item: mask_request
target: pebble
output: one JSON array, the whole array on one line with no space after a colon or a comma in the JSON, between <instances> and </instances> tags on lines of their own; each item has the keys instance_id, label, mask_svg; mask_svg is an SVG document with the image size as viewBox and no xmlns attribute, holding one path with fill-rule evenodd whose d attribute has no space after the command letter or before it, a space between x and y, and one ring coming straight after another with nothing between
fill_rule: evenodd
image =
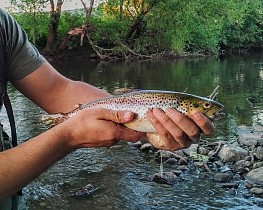
<instances>
[{"instance_id":1,"label":"pebble","mask_svg":"<svg viewBox=\"0 0 263 210\"><path fill-rule=\"evenodd\" d=\"M157 173L152 176L151 180L154 182L161 184L166 184L171 185L177 178L177 176L172 172L164 172L161 174L162 173Z\"/></svg>"},{"instance_id":2,"label":"pebble","mask_svg":"<svg viewBox=\"0 0 263 210\"><path fill-rule=\"evenodd\" d=\"M250 193L258 196L262 196L263 194L263 189L262 188L254 187L250 189Z\"/></svg>"},{"instance_id":3,"label":"pebble","mask_svg":"<svg viewBox=\"0 0 263 210\"><path fill-rule=\"evenodd\" d=\"M214 180L221 182L227 182L231 181L231 180L233 176L231 172L228 172L224 173L216 173L214 176Z\"/></svg>"},{"instance_id":4,"label":"pebble","mask_svg":"<svg viewBox=\"0 0 263 210\"><path fill-rule=\"evenodd\" d=\"M219 186L223 188L238 188L239 184L235 182L231 182L229 183L221 183Z\"/></svg>"}]
</instances>

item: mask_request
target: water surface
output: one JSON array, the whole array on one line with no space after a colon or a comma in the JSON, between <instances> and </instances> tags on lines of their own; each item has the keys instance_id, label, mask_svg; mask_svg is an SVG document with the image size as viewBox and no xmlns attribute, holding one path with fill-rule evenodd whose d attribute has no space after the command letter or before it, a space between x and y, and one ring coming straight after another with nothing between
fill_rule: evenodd
<instances>
[{"instance_id":1,"label":"water surface","mask_svg":"<svg viewBox=\"0 0 263 210\"><path fill-rule=\"evenodd\" d=\"M58 162L36 180L26 187L24 194L30 208L38 210L45 209L90 209L94 210L99 209L107 210L112 209L206 209L259 209L260 200L247 195L245 188L242 194L232 195L225 189L219 188L211 175L202 173L192 166L172 185L161 185L150 181L150 176L159 171L159 165L151 155L142 153L135 148L125 143L121 143L111 148L89 149L79 149ZM59 72L75 80L81 80L112 93L116 88L131 87L142 89L158 89L176 91L183 91L202 96L208 96L218 84L219 88L218 101L225 105L226 116L217 126L217 130L213 136L203 138L211 141L222 140L233 141L235 137L235 128L239 125L253 126L258 125L263 126L263 53L258 53L230 57L222 59L214 58L168 61L161 61L114 63L110 64L93 62L82 59L71 59L53 64ZM14 106L19 138L23 141L44 131L46 127L39 122L40 117L44 112L10 86L9 93ZM88 184L92 184L96 187L100 187L94 194L83 198L76 198L71 196L73 191ZM171 170L177 166L165 165L165 170ZM5 127L9 124L2 114Z\"/></svg>"}]
</instances>

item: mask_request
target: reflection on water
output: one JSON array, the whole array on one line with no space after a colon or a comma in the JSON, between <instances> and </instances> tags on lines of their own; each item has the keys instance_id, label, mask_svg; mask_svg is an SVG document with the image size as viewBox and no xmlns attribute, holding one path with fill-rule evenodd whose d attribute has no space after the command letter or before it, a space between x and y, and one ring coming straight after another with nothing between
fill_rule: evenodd
<instances>
[{"instance_id":1,"label":"reflection on water","mask_svg":"<svg viewBox=\"0 0 263 210\"><path fill-rule=\"evenodd\" d=\"M149 155L143 154L126 144L121 143L111 148L89 149L77 150L60 161L28 186L25 190L25 196L31 209L139 209L249 209L256 208L252 198L245 198L241 195L230 195L223 189L216 186L209 174L200 174L194 167L175 183L171 186L157 184L150 181L150 176L159 171L159 165ZM110 92L117 88L126 87L133 87L141 89L159 89L177 91L182 91L186 90L190 93L203 96L209 95L218 84L220 86L219 90L218 101L225 105L226 117L218 124L216 133L208 139L215 140L221 139L230 140L235 138L234 130L237 125L263 125L263 54L254 54L221 59L216 58L168 61L138 62L106 64L100 64L78 59L53 64L61 73L73 79L84 81ZM19 139L25 140L44 131L46 127L39 122L40 116L44 113L10 86L9 91L14 107ZM99 188L94 194L84 198L75 198L71 196L73 191L90 183ZM3 124L7 128L8 122L2 113ZM172 170L172 166L164 166L168 169Z\"/></svg>"}]
</instances>

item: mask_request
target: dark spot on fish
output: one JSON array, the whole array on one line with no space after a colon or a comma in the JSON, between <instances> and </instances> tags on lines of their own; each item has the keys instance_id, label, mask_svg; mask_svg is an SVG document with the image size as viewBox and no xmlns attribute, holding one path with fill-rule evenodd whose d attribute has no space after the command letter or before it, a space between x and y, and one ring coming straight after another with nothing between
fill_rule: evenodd
<instances>
[{"instance_id":1,"label":"dark spot on fish","mask_svg":"<svg viewBox=\"0 0 263 210\"><path fill-rule=\"evenodd\" d=\"M194 108L198 108L200 106L196 103L194 103L193 106Z\"/></svg>"}]
</instances>

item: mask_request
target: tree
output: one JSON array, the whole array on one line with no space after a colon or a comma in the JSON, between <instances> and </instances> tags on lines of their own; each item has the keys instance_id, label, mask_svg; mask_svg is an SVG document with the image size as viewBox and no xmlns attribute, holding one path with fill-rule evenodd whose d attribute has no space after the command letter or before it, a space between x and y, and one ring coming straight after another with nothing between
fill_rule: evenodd
<instances>
[{"instance_id":1,"label":"tree","mask_svg":"<svg viewBox=\"0 0 263 210\"><path fill-rule=\"evenodd\" d=\"M50 21L48 31L48 35L46 45L42 52L43 55L49 55L53 54L55 48L57 36L57 32L59 24L60 17L62 9L62 5L64 1L65 0L57 0L56 9L55 7L54 0L50 0Z\"/></svg>"}]
</instances>

